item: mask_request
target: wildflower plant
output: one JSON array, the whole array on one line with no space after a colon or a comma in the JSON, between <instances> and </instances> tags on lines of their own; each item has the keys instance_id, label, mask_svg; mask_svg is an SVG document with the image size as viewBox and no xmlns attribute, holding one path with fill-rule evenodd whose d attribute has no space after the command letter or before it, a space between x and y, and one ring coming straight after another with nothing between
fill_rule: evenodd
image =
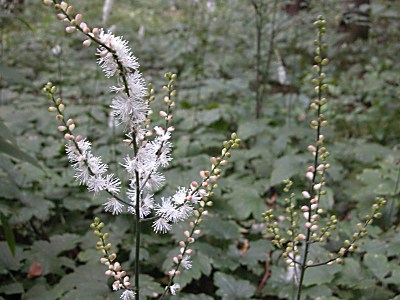
<instances>
[{"instance_id":1,"label":"wildflower plant","mask_svg":"<svg viewBox=\"0 0 400 300\"><path fill-rule=\"evenodd\" d=\"M110 89L115 94L110 105L112 115L123 130L126 137L124 141L130 152L121 163L126 172L127 180L122 180L115 174L108 172L109 166L93 153L92 144L87 138L76 134L76 125L75 120L66 116L64 101L56 96L57 87L48 82L43 89L52 104L48 110L56 114L56 118L60 123L58 129L67 141L66 150L70 162L75 171L75 178L82 185L86 185L89 192L97 193L104 192L110 196L104 206L104 210L114 215L129 213L135 217L135 253L134 280L132 285L130 278L117 259L117 255L111 251L112 245L106 241L109 234L102 231L105 225L97 216L91 226L99 240L96 246L102 253L101 263L106 265L105 275L113 278L112 290L122 290L121 299L140 299L139 277L140 273L139 258L141 239L141 223L151 221L154 232L163 234L169 232L174 224L194 216L194 220L189 222L190 230L183 231L186 239L179 242L180 249L173 259L174 267L168 272L169 280L161 299L169 293L175 295L179 288L179 284L174 284L174 278L184 269L190 269L192 265L191 258L192 251L191 245L200 231L198 227L207 213L206 207L214 204L209 199L213 192L221 175L221 167L226 166L231 155L231 149L238 148L240 141L234 132L229 140L224 142L220 157L211 157L211 169L200 171L201 181L193 181L185 187L178 187L174 195L156 201L155 194L161 189L166 180L160 169L167 167L172 159L171 152L173 146L170 141L174 128L171 124L176 95L175 82L177 75L170 73L166 74L167 83L163 88L166 109L158 113L163 119L163 126L153 126L151 122L152 111L150 105L156 99L154 90L151 84L147 86L139 70L140 65L128 44L123 38L103 29L90 27L84 22L81 14L74 12L74 8L64 1L60 3L55 0L44 0L44 4L52 7L58 12L57 18L67 24L65 31L70 34L78 30L84 37L83 46L88 47L93 44L97 45L98 63L106 77L117 77L117 84Z\"/></svg>"},{"instance_id":2,"label":"wildflower plant","mask_svg":"<svg viewBox=\"0 0 400 300\"><path fill-rule=\"evenodd\" d=\"M326 29L326 21L320 15L314 23L318 37L314 42L315 47L316 45L313 69L315 75L312 81L316 95L309 108L316 114L315 119L311 121L310 126L315 132L315 142L307 147L312 156L312 162L307 168L305 175L309 183L308 188L301 192L301 200L297 201L296 193L291 193L293 182L288 179L284 181L285 186L284 192L289 194L284 200L287 223L279 222L280 218L276 218L272 209L267 210L263 215L265 219L268 235L271 235L272 243L281 250L293 279L296 291L293 295L293 299L302 299L302 292L305 275L308 269L326 265L343 264L343 258L349 253L354 252L357 248L357 241L368 234L367 226L382 216L380 209L386 204L386 200L382 198L377 198L371 208L371 213L365 216L363 222L357 223L351 240L345 240L336 253L329 253L325 260L318 256L313 257L311 249L315 244L325 245L337 227L338 220L336 216L327 212L320 208L320 204L324 201L324 197L327 193L325 188L327 171L330 167L328 160L330 154L325 144L325 137L322 129L328 125L328 121L326 117L328 87L325 70L330 60L326 57L327 45L323 40ZM327 218L322 221L323 217Z\"/></svg>"}]
</instances>

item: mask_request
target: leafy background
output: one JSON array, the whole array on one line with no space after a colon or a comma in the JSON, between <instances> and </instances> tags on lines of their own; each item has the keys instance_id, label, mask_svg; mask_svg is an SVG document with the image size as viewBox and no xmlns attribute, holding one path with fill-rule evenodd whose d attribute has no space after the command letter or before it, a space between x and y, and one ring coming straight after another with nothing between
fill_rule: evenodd
<instances>
[{"instance_id":1,"label":"leafy background","mask_svg":"<svg viewBox=\"0 0 400 300\"><path fill-rule=\"evenodd\" d=\"M400 142L399 129L400 107L399 95L400 5L395 1L372 1L370 8L370 32L367 40L346 41L346 32L339 30L344 11L339 1L308 1L308 7L294 12L290 9L295 1L258 1L264 3L261 54L263 117L256 120L254 111L256 92L256 17L251 1L231 0L216 1L214 10L204 1L119 0L114 3L108 22L104 25L130 41L135 54L140 60L145 78L161 91L164 72L171 71L178 74L178 106L175 113L174 162L166 172L168 183L161 193L170 193L178 186L197 178L198 171L209 165L208 156L218 154L219 146L231 131L237 131L244 144L225 173L209 215L203 224L203 233L194 246L193 267L178 279L183 289L176 299L289 299L294 288L288 278L289 270L264 234L261 213L271 206L279 211L282 203L282 179L295 178L295 191L301 191L309 157L304 149L312 139L307 108L313 91L310 83L314 32L312 22L319 13L327 17L331 64L327 72L331 92L326 133L332 167L328 175L329 191L324 208L339 215L340 229L327 245L313 248L316 256L338 249L340 241L349 237L360 216L366 213L376 195L387 197L388 206L382 219L369 229L370 236L361 241L359 249L341 265L309 269L305 282L304 298L312 299L399 299L400 289L399 176ZM118 293L112 293L104 275L89 227L94 216L101 214L125 268L133 269L133 219L128 215L113 217L102 212L105 195L94 197L76 183L66 160L64 146L40 89L49 80L61 86L68 113L75 118L79 131L96 142L96 152L111 164L111 170L123 175L118 158L124 154L121 132L110 127L108 112L110 97L107 87L113 84L105 79L95 64L94 48L83 50L79 35L67 36L51 10L28 0L21 6L1 11L0 186L0 210L2 230L0 236L0 299L118 299ZM167 279L165 272L170 266L185 224L175 228L171 236L155 236L145 227L142 252L143 292L149 299L162 292ZM102 0L73 2L91 25L102 24ZM288 77L282 85L278 77L281 56ZM52 50L57 44L63 49L60 57L53 55ZM273 51L269 51L273 25L275 29Z\"/></svg>"}]
</instances>

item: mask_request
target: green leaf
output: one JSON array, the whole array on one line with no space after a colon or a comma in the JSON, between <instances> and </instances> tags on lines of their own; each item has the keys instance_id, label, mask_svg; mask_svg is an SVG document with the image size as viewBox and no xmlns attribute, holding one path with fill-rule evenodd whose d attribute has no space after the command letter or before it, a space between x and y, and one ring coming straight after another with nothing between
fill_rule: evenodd
<instances>
[{"instance_id":1,"label":"green leaf","mask_svg":"<svg viewBox=\"0 0 400 300\"><path fill-rule=\"evenodd\" d=\"M0 213L1 226L3 227L4 235L10 250L13 256L15 256L16 246L15 237L12 229L5 215L2 214L4 213Z\"/></svg>"},{"instance_id":2,"label":"green leaf","mask_svg":"<svg viewBox=\"0 0 400 300\"><path fill-rule=\"evenodd\" d=\"M388 261L386 256L381 254L370 254L368 253L364 255L364 263L375 276L380 280L382 280L389 271Z\"/></svg>"},{"instance_id":3,"label":"green leaf","mask_svg":"<svg viewBox=\"0 0 400 300\"><path fill-rule=\"evenodd\" d=\"M250 299L254 294L256 289L249 281L245 280L237 280L232 276L221 272L217 272L214 276L214 283L218 288L216 294L222 297L223 300L241 300Z\"/></svg>"},{"instance_id":4,"label":"green leaf","mask_svg":"<svg viewBox=\"0 0 400 300\"><path fill-rule=\"evenodd\" d=\"M231 240L235 240L240 238L239 226L234 222L230 221L226 221L218 217L208 217L206 221L204 223L204 229L206 234L211 236L214 238L218 239Z\"/></svg>"},{"instance_id":5,"label":"green leaf","mask_svg":"<svg viewBox=\"0 0 400 300\"><path fill-rule=\"evenodd\" d=\"M13 135L6 125L4 123L2 119L0 119L0 137L4 137L2 138L7 139L10 141L15 144L17 144L17 142Z\"/></svg>"},{"instance_id":6,"label":"green leaf","mask_svg":"<svg viewBox=\"0 0 400 300\"><path fill-rule=\"evenodd\" d=\"M270 180L270 186L274 186L282 183L286 179L290 178L294 175L299 174L303 171L304 167L305 159L303 155L286 155L274 161L273 169Z\"/></svg>"},{"instance_id":7,"label":"green leaf","mask_svg":"<svg viewBox=\"0 0 400 300\"><path fill-rule=\"evenodd\" d=\"M32 157L24 152L15 144L13 144L1 138L0 141L0 152L4 153L10 156L20 160L28 162L40 168L41 168L37 161Z\"/></svg>"}]
</instances>

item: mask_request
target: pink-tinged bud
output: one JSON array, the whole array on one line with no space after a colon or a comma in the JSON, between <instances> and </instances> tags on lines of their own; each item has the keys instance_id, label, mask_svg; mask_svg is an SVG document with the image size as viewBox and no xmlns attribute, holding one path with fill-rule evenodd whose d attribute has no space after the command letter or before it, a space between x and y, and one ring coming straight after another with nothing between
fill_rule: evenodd
<instances>
[{"instance_id":1,"label":"pink-tinged bud","mask_svg":"<svg viewBox=\"0 0 400 300\"><path fill-rule=\"evenodd\" d=\"M312 204L314 204L318 203L318 200L315 198L311 199L310 202Z\"/></svg>"},{"instance_id":2,"label":"pink-tinged bud","mask_svg":"<svg viewBox=\"0 0 400 300\"><path fill-rule=\"evenodd\" d=\"M197 229L199 230L194 230L194 234L199 235L201 232L201 230Z\"/></svg>"},{"instance_id":3,"label":"pink-tinged bud","mask_svg":"<svg viewBox=\"0 0 400 300\"><path fill-rule=\"evenodd\" d=\"M100 31L99 28L93 28L92 32L95 37L97 37L98 36Z\"/></svg>"},{"instance_id":4,"label":"pink-tinged bud","mask_svg":"<svg viewBox=\"0 0 400 300\"><path fill-rule=\"evenodd\" d=\"M158 126L155 126L154 129L157 135L163 135L165 131L164 130L164 129Z\"/></svg>"},{"instance_id":5,"label":"pink-tinged bud","mask_svg":"<svg viewBox=\"0 0 400 300\"><path fill-rule=\"evenodd\" d=\"M315 184L313 188L315 190L320 190L322 186L320 183L319 184Z\"/></svg>"},{"instance_id":6,"label":"pink-tinged bud","mask_svg":"<svg viewBox=\"0 0 400 300\"><path fill-rule=\"evenodd\" d=\"M126 275L126 271L123 271L119 272L121 278L125 277Z\"/></svg>"},{"instance_id":7,"label":"pink-tinged bud","mask_svg":"<svg viewBox=\"0 0 400 300\"><path fill-rule=\"evenodd\" d=\"M169 115L164 111L160 111L159 114L161 117L166 117Z\"/></svg>"},{"instance_id":8,"label":"pink-tinged bud","mask_svg":"<svg viewBox=\"0 0 400 300\"><path fill-rule=\"evenodd\" d=\"M311 218L314 222L315 221L319 219L319 215L317 214L315 214L311 216Z\"/></svg>"},{"instance_id":9,"label":"pink-tinged bud","mask_svg":"<svg viewBox=\"0 0 400 300\"><path fill-rule=\"evenodd\" d=\"M75 20L77 24L80 24L82 21L82 15L81 14L77 14L75 17Z\"/></svg>"},{"instance_id":10,"label":"pink-tinged bud","mask_svg":"<svg viewBox=\"0 0 400 300\"><path fill-rule=\"evenodd\" d=\"M82 135L78 135L75 140L77 141L75 142L78 142L82 140L83 138L83 136Z\"/></svg>"},{"instance_id":11,"label":"pink-tinged bud","mask_svg":"<svg viewBox=\"0 0 400 300\"><path fill-rule=\"evenodd\" d=\"M80 28L83 30L86 28L88 28L87 24L85 22L81 22L80 24Z\"/></svg>"},{"instance_id":12,"label":"pink-tinged bud","mask_svg":"<svg viewBox=\"0 0 400 300\"><path fill-rule=\"evenodd\" d=\"M63 1L60 3L61 8L64 10L66 10L68 6L67 2Z\"/></svg>"},{"instance_id":13,"label":"pink-tinged bud","mask_svg":"<svg viewBox=\"0 0 400 300\"><path fill-rule=\"evenodd\" d=\"M177 257L173 257L173 261L176 265L177 263L178 265L179 261Z\"/></svg>"},{"instance_id":14,"label":"pink-tinged bud","mask_svg":"<svg viewBox=\"0 0 400 300\"><path fill-rule=\"evenodd\" d=\"M303 190L302 195L305 199L309 199L311 197L309 193L310 192L304 191Z\"/></svg>"},{"instance_id":15,"label":"pink-tinged bud","mask_svg":"<svg viewBox=\"0 0 400 300\"><path fill-rule=\"evenodd\" d=\"M108 53L108 50L104 50L100 52L99 55L100 57L104 57L108 55L109 51Z\"/></svg>"},{"instance_id":16,"label":"pink-tinged bud","mask_svg":"<svg viewBox=\"0 0 400 300\"><path fill-rule=\"evenodd\" d=\"M114 270L116 271L120 271L121 270L121 266L119 262L116 262L114 265Z\"/></svg>"},{"instance_id":17,"label":"pink-tinged bud","mask_svg":"<svg viewBox=\"0 0 400 300\"><path fill-rule=\"evenodd\" d=\"M304 205L304 206L301 207L301 209L303 212L307 212L309 209L309 207Z\"/></svg>"},{"instance_id":18,"label":"pink-tinged bud","mask_svg":"<svg viewBox=\"0 0 400 300\"><path fill-rule=\"evenodd\" d=\"M207 187L208 186L208 182L203 182L202 185L202 187Z\"/></svg>"},{"instance_id":19,"label":"pink-tinged bud","mask_svg":"<svg viewBox=\"0 0 400 300\"><path fill-rule=\"evenodd\" d=\"M315 210L318 206L318 204L312 204L311 206L311 210Z\"/></svg>"},{"instance_id":20,"label":"pink-tinged bud","mask_svg":"<svg viewBox=\"0 0 400 300\"><path fill-rule=\"evenodd\" d=\"M67 122L67 126L72 125L70 124L74 124L74 120L72 119L68 119Z\"/></svg>"},{"instance_id":21,"label":"pink-tinged bud","mask_svg":"<svg viewBox=\"0 0 400 300\"><path fill-rule=\"evenodd\" d=\"M324 171L325 167L325 165L324 164L320 164L317 168L318 171Z\"/></svg>"},{"instance_id":22,"label":"pink-tinged bud","mask_svg":"<svg viewBox=\"0 0 400 300\"><path fill-rule=\"evenodd\" d=\"M198 183L196 181L192 181L191 186L191 187L196 188L198 187Z\"/></svg>"},{"instance_id":23,"label":"pink-tinged bud","mask_svg":"<svg viewBox=\"0 0 400 300\"><path fill-rule=\"evenodd\" d=\"M208 211L207 210L203 211L202 215L203 214L204 215L208 215Z\"/></svg>"},{"instance_id":24,"label":"pink-tinged bud","mask_svg":"<svg viewBox=\"0 0 400 300\"><path fill-rule=\"evenodd\" d=\"M59 126L57 127L58 131L60 131L61 132L67 130L67 127L65 126Z\"/></svg>"},{"instance_id":25,"label":"pink-tinged bud","mask_svg":"<svg viewBox=\"0 0 400 300\"><path fill-rule=\"evenodd\" d=\"M306 220L308 220L309 216L309 212L304 212L303 215Z\"/></svg>"},{"instance_id":26,"label":"pink-tinged bud","mask_svg":"<svg viewBox=\"0 0 400 300\"><path fill-rule=\"evenodd\" d=\"M187 229L185 232L184 230L184 235L187 237L191 236L190 235L190 233Z\"/></svg>"},{"instance_id":27,"label":"pink-tinged bud","mask_svg":"<svg viewBox=\"0 0 400 300\"><path fill-rule=\"evenodd\" d=\"M312 225L310 228L311 231L315 231L318 230L318 225Z\"/></svg>"},{"instance_id":28,"label":"pink-tinged bud","mask_svg":"<svg viewBox=\"0 0 400 300\"><path fill-rule=\"evenodd\" d=\"M186 252L186 254L190 254L188 255L192 254L192 251L194 250L190 249L187 249Z\"/></svg>"},{"instance_id":29,"label":"pink-tinged bud","mask_svg":"<svg viewBox=\"0 0 400 300\"><path fill-rule=\"evenodd\" d=\"M311 227L311 223L310 222L306 222L305 225L306 228L310 228Z\"/></svg>"},{"instance_id":30,"label":"pink-tinged bud","mask_svg":"<svg viewBox=\"0 0 400 300\"><path fill-rule=\"evenodd\" d=\"M119 272L115 275L114 276L114 280L119 280L121 276L120 276Z\"/></svg>"},{"instance_id":31,"label":"pink-tinged bud","mask_svg":"<svg viewBox=\"0 0 400 300\"><path fill-rule=\"evenodd\" d=\"M123 280L125 282L123 283L129 282L130 278L129 276L125 276Z\"/></svg>"},{"instance_id":32,"label":"pink-tinged bud","mask_svg":"<svg viewBox=\"0 0 400 300\"><path fill-rule=\"evenodd\" d=\"M57 15L57 19L60 20L64 20L65 17L66 19L66 16L64 14L60 13L58 14Z\"/></svg>"},{"instance_id":33,"label":"pink-tinged bud","mask_svg":"<svg viewBox=\"0 0 400 300\"><path fill-rule=\"evenodd\" d=\"M310 144L307 148L308 151L312 152L316 152L316 150L315 146L311 145Z\"/></svg>"},{"instance_id":34,"label":"pink-tinged bud","mask_svg":"<svg viewBox=\"0 0 400 300\"><path fill-rule=\"evenodd\" d=\"M301 240L303 240L307 237L303 234L298 234L298 236L297 237Z\"/></svg>"},{"instance_id":35,"label":"pink-tinged bud","mask_svg":"<svg viewBox=\"0 0 400 300\"><path fill-rule=\"evenodd\" d=\"M169 271L168 274L170 276L176 275L175 274L175 269L173 269Z\"/></svg>"},{"instance_id":36,"label":"pink-tinged bud","mask_svg":"<svg viewBox=\"0 0 400 300\"><path fill-rule=\"evenodd\" d=\"M87 27L84 29L83 30L84 33L89 35L90 33L90 29L91 28Z\"/></svg>"},{"instance_id":37,"label":"pink-tinged bud","mask_svg":"<svg viewBox=\"0 0 400 300\"><path fill-rule=\"evenodd\" d=\"M70 6L69 5L66 11L68 15L69 14L70 14L74 11L74 7Z\"/></svg>"},{"instance_id":38,"label":"pink-tinged bud","mask_svg":"<svg viewBox=\"0 0 400 300\"><path fill-rule=\"evenodd\" d=\"M199 192L200 196L202 196L202 197L207 195L208 194L206 190L202 189L200 189Z\"/></svg>"},{"instance_id":39,"label":"pink-tinged bud","mask_svg":"<svg viewBox=\"0 0 400 300\"><path fill-rule=\"evenodd\" d=\"M84 41L83 42L83 46L86 48L90 46L91 45L91 41L92 40L88 39Z\"/></svg>"},{"instance_id":40,"label":"pink-tinged bud","mask_svg":"<svg viewBox=\"0 0 400 300\"><path fill-rule=\"evenodd\" d=\"M178 277L181 273L178 269L175 273Z\"/></svg>"},{"instance_id":41,"label":"pink-tinged bud","mask_svg":"<svg viewBox=\"0 0 400 300\"><path fill-rule=\"evenodd\" d=\"M72 124L68 126L68 128L71 132L72 131L75 129L75 124Z\"/></svg>"},{"instance_id":42,"label":"pink-tinged bud","mask_svg":"<svg viewBox=\"0 0 400 300\"><path fill-rule=\"evenodd\" d=\"M173 115L168 115L167 120L170 121L173 119Z\"/></svg>"},{"instance_id":43,"label":"pink-tinged bud","mask_svg":"<svg viewBox=\"0 0 400 300\"><path fill-rule=\"evenodd\" d=\"M285 216L281 215L280 214L277 218L279 222L283 222L285 220Z\"/></svg>"},{"instance_id":44,"label":"pink-tinged bud","mask_svg":"<svg viewBox=\"0 0 400 300\"><path fill-rule=\"evenodd\" d=\"M185 247L185 245L186 245L184 241L180 241L179 244L181 247Z\"/></svg>"},{"instance_id":45,"label":"pink-tinged bud","mask_svg":"<svg viewBox=\"0 0 400 300\"><path fill-rule=\"evenodd\" d=\"M100 258L100 262L103 264L104 264L109 261L105 258Z\"/></svg>"},{"instance_id":46,"label":"pink-tinged bud","mask_svg":"<svg viewBox=\"0 0 400 300\"><path fill-rule=\"evenodd\" d=\"M70 140L71 139L71 135L67 133L64 135L64 139Z\"/></svg>"},{"instance_id":47,"label":"pink-tinged bud","mask_svg":"<svg viewBox=\"0 0 400 300\"><path fill-rule=\"evenodd\" d=\"M309 180L313 180L314 175L313 172L308 172L307 171L306 176Z\"/></svg>"},{"instance_id":48,"label":"pink-tinged bud","mask_svg":"<svg viewBox=\"0 0 400 300\"><path fill-rule=\"evenodd\" d=\"M194 243L195 239L192 237L190 237L187 239L188 243Z\"/></svg>"},{"instance_id":49,"label":"pink-tinged bud","mask_svg":"<svg viewBox=\"0 0 400 300\"><path fill-rule=\"evenodd\" d=\"M77 29L73 26L69 26L65 28L65 30L67 33L71 33L75 31Z\"/></svg>"},{"instance_id":50,"label":"pink-tinged bud","mask_svg":"<svg viewBox=\"0 0 400 300\"><path fill-rule=\"evenodd\" d=\"M167 131L171 132L175 131L175 128L173 126L169 126L171 127L168 127Z\"/></svg>"},{"instance_id":51,"label":"pink-tinged bud","mask_svg":"<svg viewBox=\"0 0 400 300\"><path fill-rule=\"evenodd\" d=\"M108 271L105 271L105 275L108 276L110 276L114 273L110 270L106 270Z\"/></svg>"},{"instance_id":52,"label":"pink-tinged bud","mask_svg":"<svg viewBox=\"0 0 400 300\"><path fill-rule=\"evenodd\" d=\"M312 166L308 166L307 171L310 172L314 172L314 167Z\"/></svg>"}]
</instances>

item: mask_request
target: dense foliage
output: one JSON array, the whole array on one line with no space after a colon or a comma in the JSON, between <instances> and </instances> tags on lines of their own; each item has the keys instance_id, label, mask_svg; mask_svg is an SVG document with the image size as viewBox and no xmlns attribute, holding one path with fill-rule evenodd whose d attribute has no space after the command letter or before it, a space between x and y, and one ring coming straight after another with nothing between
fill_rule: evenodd
<instances>
[{"instance_id":1,"label":"dense foliage","mask_svg":"<svg viewBox=\"0 0 400 300\"><path fill-rule=\"evenodd\" d=\"M304 169L311 159L306 149L312 138L308 107L313 98L312 75L314 30L312 23L318 14L324 14L328 22L327 37L331 61L327 70L330 95L326 141L331 154L327 196L322 206L339 217L338 235L333 235L326 247L314 247L314 254L322 256L341 247L339 241L349 238L360 216L367 213L376 196L383 196L389 202L382 218L369 228L370 236L360 241L357 251L344 259L344 264L310 269L305 278L303 296L313 299L397 299L400 292L400 215L399 211L400 145L399 125L400 111L400 66L398 62L400 27L400 5L394 1L371 1L368 39L347 40L339 28L343 8L338 1L308 1L308 7L295 12L289 11L287 1L250 1L234 0L214 1L159 0L115 1L107 21L102 19L103 0L79 2L80 10L91 23L109 27L130 41L136 56L140 58L143 74L156 90L161 90L163 74L170 71L178 74L173 161L165 173L168 183L161 192L172 194L180 183L196 177L199 171L209 164L208 157L216 153L229 132L237 131L243 143L219 184L220 188L214 197L214 204L202 225L202 234L194 245L193 268L182 273L178 280L182 288L176 299L290 299L293 291L290 270L266 237L262 213L269 208L279 211L283 204L282 181L290 177L297 183L291 188L300 195L305 182ZM68 167L64 144L56 129L56 122L50 119L40 89L49 79L62 88L60 92L79 124L79 131L96 140L97 151L117 175L124 170L115 157L124 155L125 147L114 143L124 138L109 120L108 102L110 82L103 78L93 61L96 57L89 51L83 51L78 36L62 36L63 27L40 3L26 2L20 11L3 10L0 15L1 33L0 188L1 237L0 248L0 299L117 299L106 282L95 245L96 239L89 228L94 216L101 216L126 269L132 268L134 260L132 215L115 217L102 211L106 195L90 196L84 187L73 181L73 170ZM150 223L143 237L142 293L150 298L161 292L169 279L165 274L176 251L176 243L182 239L182 228L176 228L170 236L154 237ZM261 118L256 118L255 109L257 94L262 100ZM257 48L258 18L262 18L259 54ZM260 5L262 13L257 15L254 4Z\"/></svg>"}]
</instances>

